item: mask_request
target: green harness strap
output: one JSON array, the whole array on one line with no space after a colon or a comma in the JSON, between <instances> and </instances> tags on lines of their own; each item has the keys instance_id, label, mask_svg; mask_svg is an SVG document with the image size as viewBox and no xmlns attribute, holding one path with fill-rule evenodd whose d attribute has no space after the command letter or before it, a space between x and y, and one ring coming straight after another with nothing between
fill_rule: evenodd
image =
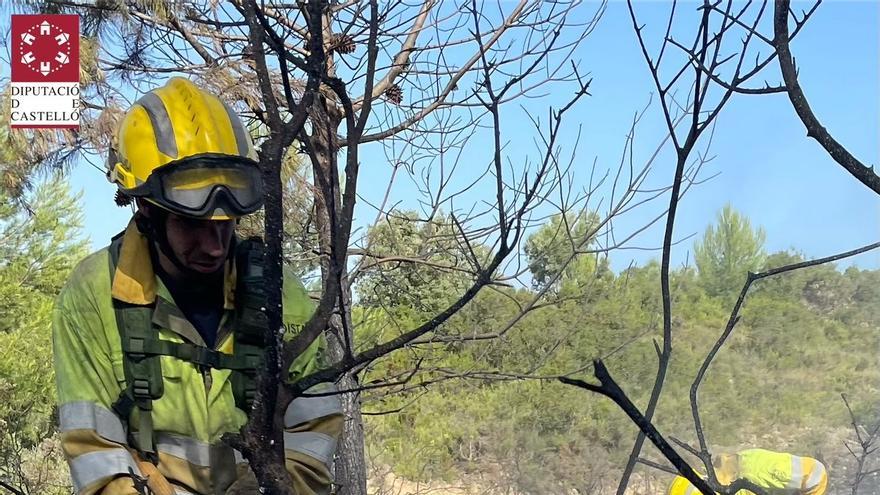
<instances>
[{"instance_id":1,"label":"green harness strap","mask_svg":"<svg viewBox=\"0 0 880 495\"><path fill-rule=\"evenodd\" d=\"M232 370L230 379L237 408L249 412L256 392L256 375L263 363L267 320L264 312L265 300L262 278L263 245L258 237L236 243L235 253L237 270L236 307L232 324L235 339L233 355L227 354L202 346L158 339L158 329L152 325L153 305L135 305L112 299L121 341L126 387L111 408L127 423L134 408L138 408L140 418L136 435L129 431L129 441L147 461L158 463L152 419L152 401L161 398L164 392L163 378L159 356L167 355L207 368ZM124 232L113 237L109 250L111 283L117 266Z\"/></svg>"},{"instance_id":2,"label":"green harness strap","mask_svg":"<svg viewBox=\"0 0 880 495\"><path fill-rule=\"evenodd\" d=\"M263 276L264 254L264 244L258 236L235 243L236 282L235 301L235 313L233 319L233 330L235 338L233 356L241 356L249 366L232 372L230 379L237 407L247 412L251 410L256 394L256 375L263 363L265 354L268 320L265 313L266 299ZM256 356L259 362L253 363L251 356Z\"/></svg>"}]
</instances>

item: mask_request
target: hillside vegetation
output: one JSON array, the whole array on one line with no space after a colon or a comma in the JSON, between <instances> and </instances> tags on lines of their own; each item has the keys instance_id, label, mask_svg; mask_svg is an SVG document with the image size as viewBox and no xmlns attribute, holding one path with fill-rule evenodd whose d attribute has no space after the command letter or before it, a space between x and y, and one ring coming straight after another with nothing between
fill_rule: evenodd
<instances>
[{"instance_id":1,"label":"hillside vegetation","mask_svg":"<svg viewBox=\"0 0 880 495\"><path fill-rule=\"evenodd\" d=\"M439 332L444 337L467 336L503 329L542 290L538 303L499 338L467 342L457 339L411 346L365 370L361 381L372 388L363 395L375 493L454 493L612 493L637 430L610 400L559 384L553 377L562 374L591 377L591 360L602 357L620 385L643 408L657 368L653 339L659 335L661 316L657 262L612 273L604 256L580 255L568 264L569 244L556 237L558 217L531 235L525 246L531 286L527 288L496 287L482 293ZM699 406L710 445L725 449L758 446L820 457L829 465L834 493L850 493L854 463L843 442L853 437L850 416L840 395L845 392L860 423L875 423L880 402L880 271L822 265L758 282L749 295L736 331L714 361L699 393ZM26 493L69 493L66 470L56 444L49 316L52 300L77 260L86 255L77 201L63 182L39 187L30 200L30 214L4 201L0 216L0 292L3 302L0 331L0 480ZM747 271L785 265L803 259L795 252L763 253L763 233L729 208L695 245L696 265L673 270L673 358L655 422L663 434L694 444L695 438L688 392L696 372L724 326ZM357 284L358 345L365 346L389 338L447 304L465 282L454 271L436 267L463 262L454 246L442 244L448 224L422 225L404 219L383 225L369 234L373 250L393 242L438 263L434 266L413 265L371 273ZM672 476L641 465L631 487L632 494L662 493ZM863 481L861 494L877 493L878 479ZM592 219L586 214L575 221L586 230ZM645 456L660 460L650 449Z\"/></svg>"},{"instance_id":2,"label":"hillside vegetation","mask_svg":"<svg viewBox=\"0 0 880 495\"><path fill-rule=\"evenodd\" d=\"M638 430L609 399L548 380L534 379L579 371L575 376L591 378L591 360L602 357L616 380L642 409L646 405L658 363L652 339L659 338L662 319L658 262L612 274L603 259L584 257L566 269L541 301L562 301L530 312L500 339L459 344L440 343L416 346L371 370L365 382L393 375L408 382L389 388L405 392L392 394L380 388L368 395L366 410L383 414L367 416L369 447L378 472L388 468L401 478L428 486L469 486L472 493L494 489L499 493L612 493ZM832 493L851 493L853 459L843 441L854 437L850 415L840 394L846 394L859 423L872 424L879 418L880 273L826 264L762 280L753 285L733 335L716 356L699 390L698 405L709 444L721 450L760 447L819 457L831 468ZM724 328L747 273L803 261L797 252L763 253L763 232L728 207L695 245L696 265L673 270L673 355L655 422L661 432L696 446L689 391L698 369ZM480 334L504 327L546 282L536 275L532 290L499 289L484 292L443 331L447 336ZM362 330L388 338L397 326L409 328L424 314L410 305L390 306L361 308ZM564 242L538 242L553 235L552 221L529 239L531 272L538 275L567 254ZM662 493L673 476L641 465L639 481L630 487L634 494ZM454 275L423 269L424 290L440 291ZM859 493L878 493L880 478L864 479ZM389 272L386 286L392 287L399 273ZM407 300L427 300L418 294L407 294ZM646 457L661 460L656 451ZM415 274L406 273L411 286Z\"/></svg>"}]
</instances>

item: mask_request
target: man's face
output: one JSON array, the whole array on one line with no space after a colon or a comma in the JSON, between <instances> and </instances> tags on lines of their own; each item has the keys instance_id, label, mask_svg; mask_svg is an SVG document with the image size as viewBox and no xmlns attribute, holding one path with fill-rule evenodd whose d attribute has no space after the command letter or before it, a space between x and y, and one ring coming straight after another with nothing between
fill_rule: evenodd
<instances>
[{"instance_id":1,"label":"man's face","mask_svg":"<svg viewBox=\"0 0 880 495\"><path fill-rule=\"evenodd\" d=\"M172 213L168 215L166 225L168 242L176 257L187 267L197 272L207 274L215 273L223 267L228 254L235 226L235 220L206 220L196 219L180 216Z\"/></svg>"}]
</instances>

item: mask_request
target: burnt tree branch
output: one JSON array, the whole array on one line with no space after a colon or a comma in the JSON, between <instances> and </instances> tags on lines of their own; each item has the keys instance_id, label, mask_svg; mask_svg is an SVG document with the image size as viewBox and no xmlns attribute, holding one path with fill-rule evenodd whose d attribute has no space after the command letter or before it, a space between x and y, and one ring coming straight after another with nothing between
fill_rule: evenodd
<instances>
[{"instance_id":1,"label":"burnt tree branch","mask_svg":"<svg viewBox=\"0 0 880 495\"><path fill-rule=\"evenodd\" d=\"M646 416L642 414L620 387L614 380L601 360L595 360L593 364L595 377L599 380L599 385L566 377L558 377L560 382L590 391L608 397L624 411L633 423L637 425L644 436L651 440L665 458L670 461L680 475L685 478L705 495L733 495L744 489L750 490L757 495L767 495L765 490L746 479L738 479L726 487L704 480L675 450ZM646 464L643 459L639 461Z\"/></svg>"},{"instance_id":2,"label":"burnt tree branch","mask_svg":"<svg viewBox=\"0 0 880 495\"><path fill-rule=\"evenodd\" d=\"M813 112L801 87L798 80L798 72L790 49L788 20L790 8L790 0L776 0L774 15L774 37L773 42L777 50L780 68L789 98L798 116L806 128L808 136L816 140L828 153L833 159L855 178L876 193L880 195L880 177L876 173L873 166L866 166L853 155L829 133Z\"/></svg>"}]
</instances>

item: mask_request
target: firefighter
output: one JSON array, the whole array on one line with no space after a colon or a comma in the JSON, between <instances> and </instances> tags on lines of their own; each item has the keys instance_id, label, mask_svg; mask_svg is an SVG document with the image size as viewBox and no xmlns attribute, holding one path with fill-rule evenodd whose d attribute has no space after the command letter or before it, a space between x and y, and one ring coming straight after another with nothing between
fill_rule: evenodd
<instances>
[{"instance_id":1,"label":"firefighter","mask_svg":"<svg viewBox=\"0 0 880 495\"><path fill-rule=\"evenodd\" d=\"M236 220L258 210L262 204L261 177L249 133L230 105L186 79L177 77L139 98L120 122L108 160L108 178L118 186L120 197L136 201L137 210L126 229L103 248L80 262L58 297L53 313L53 342L62 444L77 494L128 495L138 493L138 485L146 481L155 493L199 494L251 493L257 489L253 475L242 455L221 441L222 434L238 431L247 419L265 346L261 242L235 237ZM298 495L330 493L330 465L342 427L341 404L335 395L301 397L291 402L284 417L286 466ZM286 329L300 329L314 310L301 282L285 270L283 281L283 320ZM322 363L324 343L319 339L294 361L288 378L294 380L317 369ZM332 384L320 384L316 390L333 391Z\"/></svg>"},{"instance_id":2,"label":"firefighter","mask_svg":"<svg viewBox=\"0 0 880 495\"><path fill-rule=\"evenodd\" d=\"M721 454L713 457L713 464L719 483L726 486L738 479L743 478L764 489L770 495L825 495L828 482L827 470L821 462L812 458L760 449L747 449L734 454ZM669 488L667 495L699 495L700 491L682 476L676 476ZM741 490L741 494L752 494L752 492Z\"/></svg>"}]
</instances>

